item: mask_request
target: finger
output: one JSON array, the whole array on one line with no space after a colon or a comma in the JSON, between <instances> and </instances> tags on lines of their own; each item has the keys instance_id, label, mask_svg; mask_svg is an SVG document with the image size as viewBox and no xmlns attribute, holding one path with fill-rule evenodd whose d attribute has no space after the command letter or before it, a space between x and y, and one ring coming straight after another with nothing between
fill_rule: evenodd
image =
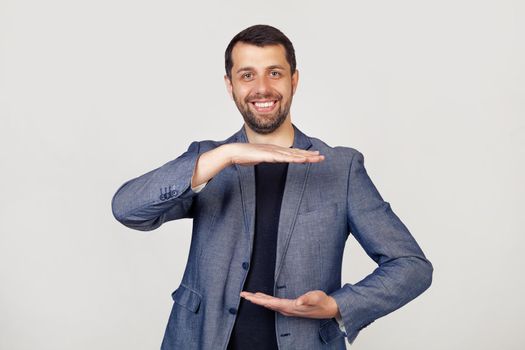
<instances>
[{"instance_id":1,"label":"finger","mask_svg":"<svg viewBox=\"0 0 525 350\"><path fill-rule=\"evenodd\" d=\"M257 292L255 293L243 291L240 295L245 298L248 298L260 300L275 299L279 299L261 292Z\"/></svg>"},{"instance_id":2,"label":"finger","mask_svg":"<svg viewBox=\"0 0 525 350\"><path fill-rule=\"evenodd\" d=\"M260 297L267 298L276 298L274 297L269 295L261 292L256 292L255 295Z\"/></svg>"},{"instance_id":3,"label":"finger","mask_svg":"<svg viewBox=\"0 0 525 350\"><path fill-rule=\"evenodd\" d=\"M286 316L307 317L311 317L316 314L318 308L315 306L304 305L300 306L295 306L295 300L285 299L281 299L273 297L269 297L265 295L257 295L252 293L252 295L245 298L252 303L266 308L280 313Z\"/></svg>"},{"instance_id":4,"label":"finger","mask_svg":"<svg viewBox=\"0 0 525 350\"><path fill-rule=\"evenodd\" d=\"M280 310L281 306L277 300L273 300L270 298L261 296L257 296L254 294L250 295L252 296L246 296L245 299L255 304L274 310Z\"/></svg>"},{"instance_id":5,"label":"finger","mask_svg":"<svg viewBox=\"0 0 525 350\"><path fill-rule=\"evenodd\" d=\"M316 150L306 150L295 148L279 148L275 150L278 151L290 154L291 153L292 154L311 155L318 155L320 151Z\"/></svg>"},{"instance_id":6,"label":"finger","mask_svg":"<svg viewBox=\"0 0 525 350\"><path fill-rule=\"evenodd\" d=\"M288 160L294 161L298 160L303 162L307 161L311 162L324 160L324 155L312 154L307 154L293 153L277 151L279 155L276 155L276 159L283 159L282 157L288 161L290 161Z\"/></svg>"},{"instance_id":7,"label":"finger","mask_svg":"<svg viewBox=\"0 0 525 350\"><path fill-rule=\"evenodd\" d=\"M309 162L320 162L324 160L325 160L325 156L324 155L320 155L318 156L308 157L307 160Z\"/></svg>"},{"instance_id":8,"label":"finger","mask_svg":"<svg viewBox=\"0 0 525 350\"><path fill-rule=\"evenodd\" d=\"M296 151L303 152L319 152L319 150L309 149L303 149L295 147L283 147L283 149Z\"/></svg>"},{"instance_id":9,"label":"finger","mask_svg":"<svg viewBox=\"0 0 525 350\"><path fill-rule=\"evenodd\" d=\"M279 298L259 292L255 293L245 292L240 293L244 296L244 298L252 302L263 306L272 308L279 309L284 307L293 301L289 299L283 299Z\"/></svg>"},{"instance_id":10,"label":"finger","mask_svg":"<svg viewBox=\"0 0 525 350\"><path fill-rule=\"evenodd\" d=\"M287 147L271 144L261 144L261 146L270 148L271 149L277 149L290 151L309 152L318 152L318 150L315 150L311 149L307 150L295 147Z\"/></svg>"},{"instance_id":11,"label":"finger","mask_svg":"<svg viewBox=\"0 0 525 350\"><path fill-rule=\"evenodd\" d=\"M327 296L325 292L321 290L312 290L303 294L296 299L299 300L304 304L312 305L316 305L322 302L324 298L328 297Z\"/></svg>"},{"instance_id":12,"label":"finger","mask_svg":"<svg viewBox=\"0 0 525 350\"><path fill-rule=\"evenodd\" d=\"M275 297L259 292L255 292L257 293L252 293L251 297L256 299L259 300L273 300L273 299L277 300L280 299Z\"/></svg>"},{"instance_id":13,"label":"finger","mask_svg":"<svg viewBox=\"0 0 525 350\"><path fill-rule=\"evenodd\" d=\"M303 156L288 154L280 153L282 154L275 154L273 158L274 163L275 162L283 162L302 163L308 160L307 159L307 158Z\"/></svg>"},{"instance_id":14,"label":"finger","mask_svg":"<svg viewBox=\"0 0 525 350\"><path fill-rule=\"evenodd\" d=\"M312 150L294 149L287 149L290 151L300 154L315 155L319 154L319 150Z\"/></svg>"},{"instance_id":15,"label":"finger","mask_svg":"<svg viewBox=\"0 0 525 350\"><path fill-rule=\"evenodd\" d=\"M323 156L307 156L305 157L298 157L293 159L294 162L301 163L315 163L323 161L326 158Z\"/></svg>"}]
</instances>

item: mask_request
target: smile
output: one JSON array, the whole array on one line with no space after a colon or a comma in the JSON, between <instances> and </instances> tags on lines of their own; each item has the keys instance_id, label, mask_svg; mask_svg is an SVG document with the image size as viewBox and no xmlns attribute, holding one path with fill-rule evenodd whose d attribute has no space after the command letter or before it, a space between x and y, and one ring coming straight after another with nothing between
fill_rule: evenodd
<instances>
[{"instance_id":1,"label":"smile","mask_svg":"<svg viewBox=\"0 0 525 350\"><path fill-rule=\"evenodd\" d=\"M251 102L251 103L255 108L258 112L271 112L275 107L277 103L276 99L272 101L267 101L261 102L257 101L255 102Z\"/></svg>"}]
</instances>

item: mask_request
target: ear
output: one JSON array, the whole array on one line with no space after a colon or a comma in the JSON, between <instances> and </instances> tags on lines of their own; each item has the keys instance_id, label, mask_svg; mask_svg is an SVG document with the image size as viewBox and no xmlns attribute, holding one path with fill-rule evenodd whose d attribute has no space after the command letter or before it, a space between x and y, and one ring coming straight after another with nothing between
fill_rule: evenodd
<instances>
[{"instance_id":1,"label":"ear","mask_svg":"<svg viewBox=\"0 0 525 350\"><path fill-rule=\"evenodd\" d=\"M228 92L232 100L233 100L233 96L232 91L233 87L231 82L227 75L225 73L224 78L225 84Z\"/></svg>"},{"instance_id":2,"label":"ear","mask_svg":"<svg viewBox=\"0 0 525 350\"><path fill-rule=\"evenodd\" d=\"M299 77L299 71L296 69L292 76L292 95L294 95L297 88Z\"/></svg>"}]
</instances>

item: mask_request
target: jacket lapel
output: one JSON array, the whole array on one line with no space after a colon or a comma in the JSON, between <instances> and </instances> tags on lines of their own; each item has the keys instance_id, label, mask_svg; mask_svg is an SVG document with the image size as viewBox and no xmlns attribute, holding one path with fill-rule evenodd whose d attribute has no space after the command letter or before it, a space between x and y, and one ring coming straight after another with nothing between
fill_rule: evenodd
<instances>
[{"instance_id":1,"label":"jacket lapel","mask_svg":"<svg viewBox=\"0 0 525 350\"><path fill-rule=\"evenodd\" d=\"M278 236L276 256L275 281L277 280L286 251L296 217L303 194L311 163L289 163L287 173L286 181L281 206L278 230ZM249 236L252 245L255 227L255 177L254 166L246 166L234 164L238 172L241 190L242 204L246 231ZM310 148L312 144L309 138L304 134L292 123L294 130L294 135L293 148L297 148L306 150ZM236 142L248 143L248 141L244 126L235 135Z\"/></svg>"}]
</instances>

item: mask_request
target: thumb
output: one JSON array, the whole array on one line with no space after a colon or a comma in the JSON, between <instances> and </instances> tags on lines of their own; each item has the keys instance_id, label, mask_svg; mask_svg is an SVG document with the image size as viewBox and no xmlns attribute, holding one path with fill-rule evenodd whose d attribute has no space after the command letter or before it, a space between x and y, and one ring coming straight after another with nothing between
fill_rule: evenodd
<instances>
[{"instance_id":1,"label":"thumb","mask_svg":"<svg viewBox=\"0 0 525 350\"><path fill-rule=\"evenodd\" d=\"M296 305L298 306L306 304L308 304L310 300L309 299L309 295L307 294L305 294L296 299Z\"/></svg>"}]
</instances>

